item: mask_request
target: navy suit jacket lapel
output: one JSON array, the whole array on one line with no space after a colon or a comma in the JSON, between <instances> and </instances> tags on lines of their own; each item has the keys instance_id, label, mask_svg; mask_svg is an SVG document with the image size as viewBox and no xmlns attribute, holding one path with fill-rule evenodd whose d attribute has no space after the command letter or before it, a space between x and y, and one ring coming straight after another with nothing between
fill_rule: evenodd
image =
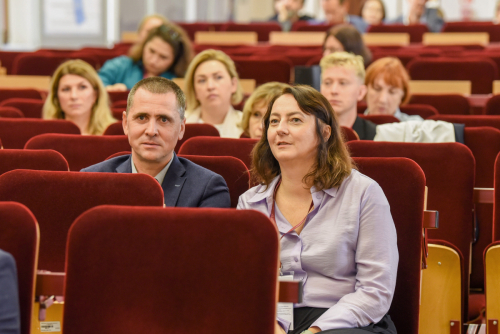
<instances>
[{"instance_id":1,"label":"navy suit jacket lapel","mask_svg":"<svg viewBox=\"0 0 500 334\"><path fill-rule=\"evenodd\" d=\"M179 160L174 152L172 163L169 168L165 176L163 181L162 186L164 193L164 199L166 207L172 207L176 206L179 196L183 186L186 179L186 171L184 167Z\"/></svg>"},{"instance_id":2,"label":"navy suit jacket lapel","mask_svg":"<svg viewBox=\"0 0 500 334\"><path fill-rule=\"evenodd\" d=\"M117 173L132 173L131 158L133 156L129 155L128 159L127 159L122 163L115 168L117 169L115 169Z\"/></svg>"}]
</instances>

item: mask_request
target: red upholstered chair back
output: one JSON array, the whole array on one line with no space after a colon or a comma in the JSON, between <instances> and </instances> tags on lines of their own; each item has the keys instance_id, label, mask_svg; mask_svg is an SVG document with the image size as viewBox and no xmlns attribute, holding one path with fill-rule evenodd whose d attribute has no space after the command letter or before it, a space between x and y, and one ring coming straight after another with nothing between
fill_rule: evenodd
<instances>
[{"instance_id":1,"label":"red upholstered chair back","mask_svg":"<svg viewBox=\"0 0 500 334\"><path fill-rule=\"evenodd\" d=\"M108 92L109 97L111 102L114 103L118 101L127 101L128 97L129 91L115 91L113 92ZM126 107L126 104L125 105Z\"/></svg>"},{"instance_id":2,"label":"red upholstered chair back","mask_svg":"<svg viewBox=\"0 0 500 334\"><path fill-rule=\"evenodd\" d=\"M395 24L389 25L373 25L368 28L367 33L408 33L410 36L410 43L421 43L422 41L423 34L429 32L427 26L422 24L413 25Z\"/></svg>"},{"instance_id":3,"label":"red upholstered chair back","mask_svg":"<svg viewBox=\"0 0 500 334\"><path fill-rule=\"evenodd\" d=\"M126 155L130 155L131 153L131 151L120 151L122 152L118 152L111 155L107 158L105 159L107 160L120 156Z\"/></svg>"},{"instance_id":4,"label":"red upholstered chair back","mask_svg":"<svg viewBox=\"0 0 500 334\"><path fill-rule=\"evenodd\" d=\"M116 136L117 135L121 136L125 135L123 128L122 122L120 121L118 122L116 122L109 125L104 132L103 135L107 136L108 135L112 135Z\"/></svg>"},{"instance_id":5,"label":"red upholstered chair back","mask_svg":"<svg viewBox=\"0 0 500 334\"><path fill-rule=\"evenodd\" d=\"M412 80L467 80L471 81L471 94L491 94L493 81L498 78L498 68L495 62L488 58L467 58L425 57L413 59L407 66L408 71ZM460 68L459 72L456 68Z\"/></svg>"},{"instance_id":6,"label":"red upholstered chair back","mask_svg":"<svg viewBox=\"0 0 500 334\"><path fill-rule=\"evenodd\" d=\"M357 133L352 129L347 127L341 126L341 129L340 129L343 136L345 142L355 140L359 140L359 137Z\"/></svg>"},{"instance_id":7,"label":"red upholstered chair back","mask_svg":"<svg viewBox=\"0 0 500 334\"><path fill-rule=\"evenodd\" d=\"M42 118L42 112L44 101L39 99L25 98L10 98L0 102L0 106L6 106L13 107L17 108L23 112L25 118Z\"/></svg>"},{"instance_id":8,"label":"red upholstered chair back","mask_svg":"<svg viewBox=\"0 0 500 334\"><path fill-rule=\"evenodd\" d=\"M487 126L489 127L493 127L500 130L500 115L436 115L429 118L431 120L439 120L448 122L455 123L465 124L466 127L483 127Z\"/></svg>"},{"instance_id":9,"label":"red upholstered chair back","mask_svg":"<svg viewBox=\"0 0 500 334\"><path fill-rule=\"evenodd\" d=\"M231 156L239 159L244 162L248 169L251 169L251 152L258 140L254 139L240 138L241 139L210 137L194 137L186 141L181 147L178 152L181 155L192 155L215 156Z\"/></svg>"},{"instance_id":10,"label":"red upholstered chair back","mask_svg":"<svg viewBox=\"0 0 500 334\"><path fill-rule=\"evenodd\" d=\"M311 58L307 61L305 65L308 66L319 65L320 61L323 57L322 53L317 55Z\"/></svg>"},{"instance_id":11,"label":"red upholstered chair back","mask_svg":"<svg viewBox=\"0 0 500 334\"><path fill-rule=\"evenodd\" d=\"M443 32L486 32L489 34L489 38L490 42L500 42L500 26L494 24L490 21L491 22L452 22L446 23L443 28Z\"/></svg>"},{"instance_id":12,"label":"red upholstered chair back","mask_svg":"<svg viewBox=\"0 0 500 334\"><path fill-rule=\"evenodd\" d=\"M40 226L41 237L39 263L38 268L58 272L64 271L64 254L67 233L73 221L83 212L93 207L105 204L147 206L163 206L164 201L162 188L155 179L145 174L62 172L58 171L48 171L14 170L0 176L0 201L14 201L24 204L33 212Z\"/></svg>"},{"instance_id":13,"label":"red upholstered chair back","mask_svg":"<svg viewBox=\"0 0 500 334\"><path fill-rule=\"evenodd\" d=\"M123 112L124 110L125 112L127 105L127 101L125 100L117 100L113 102L112 103L112 108L121 108Z\"/></svg>"},{"instance_id":14,"label":"red upholstered chair back","mask_svg":"<svg viewBox=\"0 0 500 334\"><path fill-rule=\"evenodd\" d=\"M484 114L487 115L500 115L500 95L495 95L488 99L488 100L484 108Z\"/></svg>"},{"instance_id":15,"label":"red upholstered chair back","mask_svg":"<svg viewBox=\"0 0 500 334\"><path fill-rule=\"evenodd\" d=\"M272 81L276 81L290 84L291 72L293 65L291 61L282 57L273 56L239 57L231 57L235 63L240 78L247 79L256 79L256 85L260 85Z\"/></svg>"},{"instance_id":16,"label":"red upholstered chair back","mask_svg":"<svg viewBox=\"0 0 500 334\"><path fill-rule=\"evenodd\" d=\"M0 106L0 118L24 118L24 113L23 115L22 111L17 108L5 106Z\"/></svg>"},{"instance_id":17,"label":"red upholstered chair back","mask_svg":"<svg viewBox=\"0 0 500 334\"><path fill-rule=\"evenodd\" d=\"M71 171L77 171L103 161L112 154L117 152L130 150L130 145L127 136L88 136L76 135L54 134L44 134L33 137L29 140L24 148L29 149L51 149L60 152L67 160Z\"/></svg>"},{"instance_id":18,"label":"red upholstered chair back","mask_svg":"<svg viewBox=\"0 0 500 334\"><path fill-rule=\"evenodd\" d=\"M219 157L209 156L179 155L179 156L187 159L222 176L225 180L228 186L231 199L231 207L236 208L240 194L241 195L249 189L250 181L250 174L245 164L240 160L236 158L228 156L217 156Z\"/></svg>"},{"instance_id":19,"label":"red upholstered chair back","mask_svg":"<svg viewBox=\"0 0 500 334\"><path fill-rule=\"evenodd\" d=\"M51 76L59 65L70 59L75 59L77 58L66 54L42 53L33 53L31 54L26 54L17 56L14 61L13 66L13 74L18 75L34 75ZM78 58L88 63L96 69L100 66L98 58L88 55L90 56L79 56Z\"/></svg>"},{"instance_id":20,"label":"red upholstered chair back","mask_svg":"<svg viewBox=\"0 0 500 334\"><path fill-rule=\"evenodd\" d=\"M278 23L274 22L264 22L245 24L241 24L229 22L224 25L221 30L223 31L246 32L256 32L258 37L258 42L265 42L269 41L269 36L270 32L275 31L282 31L281 27Z\"/></svg>"},{"instance_id":21,"label":"red upholstered chair back","mask_svg":"<svg viewBox=\"0 0 500 334\"><path fill-rule=\"evenodd\" d=\"M23 118L19 119L0 119L0 137L2 140L3 147L6 149L23 149L28 140L37 135L50 133L75 134L80 134L79 128L72 122L64 120L52 120L32 119Z\"/></svg>"},{"instance_id":22,"label":"red upholstered chair back","mask_svg":"<svg viewBox=\"0 0 500 334\"><path fill-rule=\"evenodd\" d=\"M473 237L473 194L475 167L474 157L469 149L464 145L457 143L404 143L360 141L347 143L353 157L404 157L409 158L417 162L425 173L428 190L427 210L439 210L439 229L428 231L429 239L440 239L448 241L458 247L464 256L466 263L463 267L462 274L464 305L463 318L467 320L467 300L469 284L469 265L471 257L470 249Z\"/></svg>"},{"instance_id":23,"label":"red upholstered chair back","mask_svg":"<svg viewBox=\"0 0 500 334\"><path fill-rule=\"evenodd\" d=\"M495 164L494 187L495 188L494 195L494 212L493 233L493 241L500 241L500 190L499 192L500 186L500 154L496 157Z\"/></svg>"},{"instance_id":24,"label":"red upholstered chair back","mask_svg":"<svg viewBox=\"0 0 500 334\"><path fill-rule=\"evenodd\" d=\"M370 115L358 114L358 117L369 120L370 121L378 125L379 124L384 124L397 122L397 123L401 122L396 117L389 115Z\"/></svg>"},{"instance_id":25,"label":"red upholstered chair back","mask_svg":"<svg viewBox=\"0 0 500 334\"><path fill-rule=\"evenodd\" d=\"M471 106L467 98L461 95L455 94L430 95L422 94L412 95L410 98L410 104L423 104L430 105L436 108L439 114L462 115L469 115Z\"/></svg>"},{"instance_id":26,"label":"red upholstered chair back","mask_svg":"<svg viewBox=\"0 0 500 334\"><path fill-rule=\"evenodd\" d=\"M45 170L58 171L69 171L68 163L60 153L53 150L36 150L14 149L6 149L4 150L0 150L0 175L9 171L17 169Z\"/></svg>"},{"instance_id":27,"label":"red upholstered chair back","mask_svg":"<svg viewBox=\"0 0 500 334\"><path fill-rule=\"evenodd\" d=\"M11 202L0 202L0 248L13 256L16 262L18 285L21 326L21 334L29 334L31 330L31 319L34 296L35 274L36 270L39 240L39 232L37 223L35 218L28 208L19 203Z\"/></svg>"},{"instance_id":28,"label":"red upholstered chair back","mask_svg":"<svg viewBox=\"0 0 500 334\"><path fill-rule=\"evenodd\" d=\"M220 138L220 135L217 129L213 126L209 124L203 124L186 124L185 131L183 138L176 143L175 152L179 153L180 148L183 144L185 142L191 138L203 136L204 137L215 137ZM209 153L205 155L210 155Z\"/></svg>"},{"instance_id":29,"label":"red upholstered chair back","mask_svg":"<svg viewBox=\"0 0 500 334\"><path fill-rule=\"evenodd\" d=\"M399 332L418 334L421 263L422 227L424 198L425 176L421 168L412 160L405 158L355 158L359 171L373 179L381 186L389 202L398 237L399 262L395 294L389 312Z\"/></svg>"},{"instance_id":30,"label":"red upholstered chair back","mask_svg":"<svg viewBox=\"0 0 500 334\"><path fill-rule=\"evenodd\" d=\"M42 96L40 92L34 89L12 89L0 88L0 102L1 102L8 99L15 98L22 98L37 99L42 100Z\"/></svg>"},{"instance_id":31,"label":"red upholstered chair back","mask_svg":"<svg viewBox=\"0 0 500 334\"><path fill-rule=\"evenodd\" d=\"M198 31L215 31L215 27L210 23L206 22L200 22L190 23L178 22L180 23L176 23L185 30L192 42L195 38L195 33Z\"/></svg>"},{"instance_id":32,"label":"red upholstered chair back","mask_svg":"<svg viewBox=\"0 0 500 334\"><path fill-rule=\"evenodd\" d=\"M279 242L275 225L263 214L253 210L208 209L200 208L151 208L102 206L88 211L76 220L70 231L68 240L65 293L64 334L88 333L97 326L121 333L217 333L223 328L233 328L240 334L273 333L276 320L276 290ZM135 320L130 321L131 314Z\"/></svg>"},{"instance_id":33,"label":"red upholstered chair back","mask_svg":"<svg viewBox=\"0 0 500 334\"><path fill-rule=\"evenodd\" d=\"M401 112L402 112L409 115L416 115L420 116L425 119L427 119L432 116L436 115L440 114L439 113L435 107L429 105L413 104L407 104L405 105L401 105L400 108Z\"/></svg>"},{"instance_id":34,"label":"red upholstered chair back","mask_svg":"<svg viewBox=\"0 0 500 334\"><path fill-rule=\"evenodd\" d=\"M476 163L475 187L484 188L493 188L494 182L495 159L500 149L500 130L490 127L466 127L464 136L466 145L473 153ZM476 221L478 227L476 235L476 240L472 247L472 269L470 278L471 280L471 288L484 289L484 277L483 254L484 249L491 243L492 239L493 205L488 203L479 203L475 205ZM479 117L477 116L458 116L461 117Z\"/></svg>"},{"instance_id":35,"label":"red upholstered chair back","mask_svg":"<svg viewBox=\"0 0 500 334\"><path fill-rule=\"evenodd\" d=\"M28 53L29 52L9 51L0 51L0 58L1 66L5 68L8 75L12 74L12 66L15 58L20 54Z\"/></svg>"},{"instance_id":36,"label":"red upholstered chair back","mask_svg":"<svg viewBox=\"0 0 500 334\"><path fill-rule=\"evenodd\" d=\"M293 27L292 25L292 31L314 32L327 32L332 26L329 24L309 24L295 25L295 23ZM298 21L297 23L301 22L305 22L303 21Z\"/></svg>"}]
</instances>

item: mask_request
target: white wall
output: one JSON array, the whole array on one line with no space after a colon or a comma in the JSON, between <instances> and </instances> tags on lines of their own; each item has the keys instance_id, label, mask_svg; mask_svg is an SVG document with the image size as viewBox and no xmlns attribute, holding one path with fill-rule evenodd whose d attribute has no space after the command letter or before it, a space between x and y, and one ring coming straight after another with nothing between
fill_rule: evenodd
<instances>
[{"instance_id":1,"label":"white wall","mask_svg":"<svg viewBox=\"0 0 500 334\"><path fill-rule=\"evenodd\" d=\"M9 1L9 27L8 31L9 35L9 48L18 49L35 49L39 47L40 43L40 0L16 0L14 1Z\"/></svg>"}]
</instances>

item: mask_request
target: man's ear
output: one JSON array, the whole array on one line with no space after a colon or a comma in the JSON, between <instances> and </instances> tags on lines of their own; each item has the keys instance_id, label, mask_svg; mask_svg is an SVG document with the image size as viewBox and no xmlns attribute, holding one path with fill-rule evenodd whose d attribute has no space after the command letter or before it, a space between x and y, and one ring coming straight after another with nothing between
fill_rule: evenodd
<instances>
[{"instance_id":1,"label":"man's ear","mask_svg":"<svg viewBox=\"0 0 500 334\"><path fill-rule=\"evenodd\" d=\"M125 135L128 135L128 126L127 115L126 111L123 111L122 116L122 122L123 130Z\"/></svg>"},{"instance_id":2,"label":"man's ear","mask_svg":"<svg viewBox=\"0 0 500 334\"><path fill-rule=\"evenodd\" d=\"M359 101L363 100L363 99L365 96L367 92L367 86L363 84L364 85L361 85L359 89L358 98L357 100Z\"/></svg>"},{"instance_id":3,"label":"man's ear","mask_svg":"<svg viewBox=\"0 0 500 334\"><path fill-rule=\"evenodd\" d=\"M186 119L185 117L181 122L180 127L181 127L180 130L178 138L178 140L182 140L183 137L185 133Z\"/></svg>"}]
</instances>

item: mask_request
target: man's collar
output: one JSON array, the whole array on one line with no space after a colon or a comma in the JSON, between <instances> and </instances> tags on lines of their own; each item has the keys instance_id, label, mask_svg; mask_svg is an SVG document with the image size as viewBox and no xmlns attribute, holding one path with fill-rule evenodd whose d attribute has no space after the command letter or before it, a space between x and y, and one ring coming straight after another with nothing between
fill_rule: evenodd
<instances>
[{"instance_id":1,"label":"man's collar","mask_svg":"<svg viewBox=\"0 0 500 334\"><path fill-rule=\"evenodd\" d=\"M162 184L166 174L173 162L175 157L175 152L174 152L171 159L156 176L154 176L155 179L161 184ZM131 172L134 173L138 173L133 160L132 155L130 156L130 160Z\"/></svg>"}]
</instances>

